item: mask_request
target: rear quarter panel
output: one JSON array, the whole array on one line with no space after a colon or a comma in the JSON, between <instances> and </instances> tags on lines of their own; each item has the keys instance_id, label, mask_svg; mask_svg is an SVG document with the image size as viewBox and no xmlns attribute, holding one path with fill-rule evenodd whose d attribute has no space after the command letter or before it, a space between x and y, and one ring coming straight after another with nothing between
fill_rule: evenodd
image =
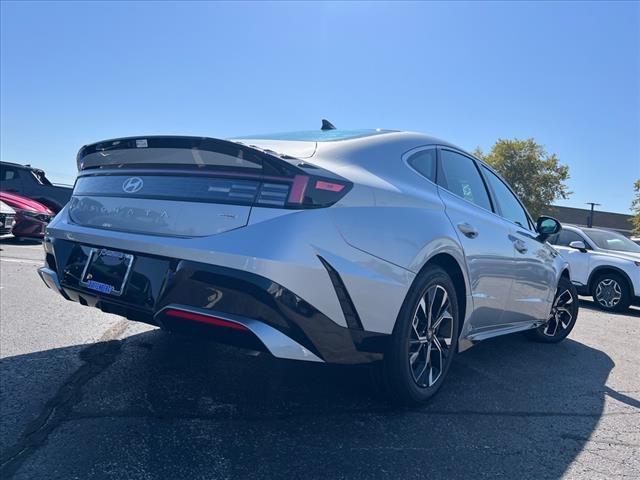
<instances>
[{"instance_id":1,"label":"rear quarter panel","mask_svg":"<svg viewBox=\"0 0 640 480\"><path fill-rule=\"evenodd\" d=\"M456 260L463 273L467 295L465 300L468 314L472 309L469 284L464 254L455 231L445 213L443 204L435 184L412 169L403 160L403 154L413 149L417 145L405 145L404 150L358 152L358 156L342 163L333 160L334 164L327 167L354 182L357 186L341 203L330 209L335 224L345 241L351 246L416 275L432 257L442 253L448 254ZM397 304L396 315L401 304Z\"/></svg>"}]
</instances>

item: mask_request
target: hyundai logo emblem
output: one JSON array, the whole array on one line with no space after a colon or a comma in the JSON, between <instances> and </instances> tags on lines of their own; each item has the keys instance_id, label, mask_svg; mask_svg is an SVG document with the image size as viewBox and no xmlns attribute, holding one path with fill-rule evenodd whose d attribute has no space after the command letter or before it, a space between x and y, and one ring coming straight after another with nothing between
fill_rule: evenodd
<instances>
[{"instance_id":1,"label":"hyundai logo emblem","mask_svg":"<svg viewBox=\"0 0 640 480\"><path fill-rule=\"evenodd\" d=\"M139 191L143 188L143 180L139 177L130 177L123 182L122 188L124 192L129 193L135 193Z\"/></svg>"}]
</instances>

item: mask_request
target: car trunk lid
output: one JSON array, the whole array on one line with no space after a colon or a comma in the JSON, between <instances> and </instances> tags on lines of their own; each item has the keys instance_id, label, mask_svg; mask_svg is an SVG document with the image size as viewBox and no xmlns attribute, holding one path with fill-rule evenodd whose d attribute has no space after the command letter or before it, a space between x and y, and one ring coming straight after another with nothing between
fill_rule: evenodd
<instances>
[{"instance_id":1,"label":"car trunk lid","mask_svg":"<svg viewBox=\"0 0 640 480\"><path fill-rule=\"evenodd\" d=\"M70 219L76 224L97 228L157 235L182 236L204 236L218 234L247 225L252 206L295 209L315 208L332 204L349 190L351 184L328 172L303 163L296 158L226 140L198 137L154 136L124 138L105 141L83 147L77 157L79 173L69 208Z\"/></svg>"}]
</instances>

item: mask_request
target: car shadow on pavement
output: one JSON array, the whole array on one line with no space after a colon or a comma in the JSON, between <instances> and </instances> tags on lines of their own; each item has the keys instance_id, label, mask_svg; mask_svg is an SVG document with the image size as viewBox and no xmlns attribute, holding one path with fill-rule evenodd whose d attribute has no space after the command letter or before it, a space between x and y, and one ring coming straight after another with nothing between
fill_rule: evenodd
<instances>
[{"instance_id":1,"label":"car shadow on pavement","mask_svg":"<svg viewBox=\"0 0 640 480\"><path fill-rule=\"evenodd\" d=\"M22 238L18 238L11 235L9 236L4 236L0 237L0 250L3 245L38 245L42 243L42 239Z\"/></svg>"},{"instance_id":2,"label":"car shadow on pavement","mask_svg":"<svg viewBox=\"0 0 640 480\"><path fill-rule=\"evenodd\" d=\"M427 406L411 409L394 408L371 387L367 368L333 366L276 360L268 356L248 356L235 349L153 330L119 341L96 344L82 351L83 366L70 377L13 446L3 452L4 474L18 478L315 478L454 478L458 477L559 478L579 454L603 415L607 378L615 363L604 353L572 340L556 345L532 343L520 335L491 339L457 356L443 389ZM3 398L24 396L25 403L38 382L37 375L30 375L31 354L2 359L2 374L20 375L20 380L3 393ZM66 354L77 356L78 346L32 354L55 362Z\"/></svg>"},{"instance_id":3,"label":"car shadow on pavement","mask_svg":"<svg viewBox=\"0 0 640 480\"><path fill-rule=\"evenodd\" d=\"M594 301L584 297L580 297L580 308L584 308L590 310L596 311L606 315L619 316L625 316L640 317L640 307L636 306L632 306L627 310L623 312L607 312L598 307Z\"/></svg>"}]
</instances>

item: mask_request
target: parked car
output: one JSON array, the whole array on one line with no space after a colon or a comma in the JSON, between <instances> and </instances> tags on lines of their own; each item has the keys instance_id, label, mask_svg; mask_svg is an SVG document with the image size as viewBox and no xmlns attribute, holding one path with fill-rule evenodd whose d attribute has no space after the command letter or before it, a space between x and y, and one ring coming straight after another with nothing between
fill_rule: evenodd
<instances>
[{"instance_id":1,"label":"parked car","mask_svg":"<svg viewBox=\"0 0 640 480\"><path fill-rule=\"evenodd\" d=\"M633 303L640 302L640 246L621 234L603 229L567 226L558 234L552 236L548 239L569 263L571 267L571 278L581 295L591 295L598 306L606 311L624 311Z\"/></svg>"},{"instance_id":2,"label":"parked car","mask_svg":"<svg viewBox=\"0 0 640 480\"><path fill-rule=\"evenodd\" d=\"M566 261L544 240L562 228L556 220L543 216L535 223L507 184L486 164L448 143L417 133L371 130L349 131L331 130L259 137L229 141L209 138L156 136L114 139L83 147L77 156L79 172L71 202L49 225L44 243L47 265L38 271L46 284L67 299L161 327L265 350L279 358L347 364L374 362L393 398L404 403L420 403L433 395L445 379L454 354L484 339L527 329L535 339L552 344L566 338L576 322L579 304Z\"/></svg>"},{"instance_id":3,"label":"parked car","mask_svg":"<svg viewBox=\"0 0 640 480\"><path fill-rule=\"evenodd\" d=\"M13 227L15 223L15 210L5 203L0 200L0 236L10 234Z\"/></svg>"},{"instance_id":4,"label":"parked car","mask_svg":"<svg viewBox=\"0 0 640 480\"><path fill-rule=\"evenodd\" d=\"M35 200L44 205L54 212L60 211L68 202L72 193L72 188L67 186L53 185L46 177L44 171L30 166L7 162L0 162L0 190L7 192L12 193Z\"/></svg>"},{"instance_id":5,"label":"parked car","mask_svg":"<svg viewBox=\"0 0 640 480\"><path fill-rule=\"evenodd\" d=\"M15 223L12 229L13 236L20 238L43 238L46 227L55 214L49 208L34 200L6 192L0 192L0 200L8 205L15 210Z\"/></svg>"}]
</instances>

